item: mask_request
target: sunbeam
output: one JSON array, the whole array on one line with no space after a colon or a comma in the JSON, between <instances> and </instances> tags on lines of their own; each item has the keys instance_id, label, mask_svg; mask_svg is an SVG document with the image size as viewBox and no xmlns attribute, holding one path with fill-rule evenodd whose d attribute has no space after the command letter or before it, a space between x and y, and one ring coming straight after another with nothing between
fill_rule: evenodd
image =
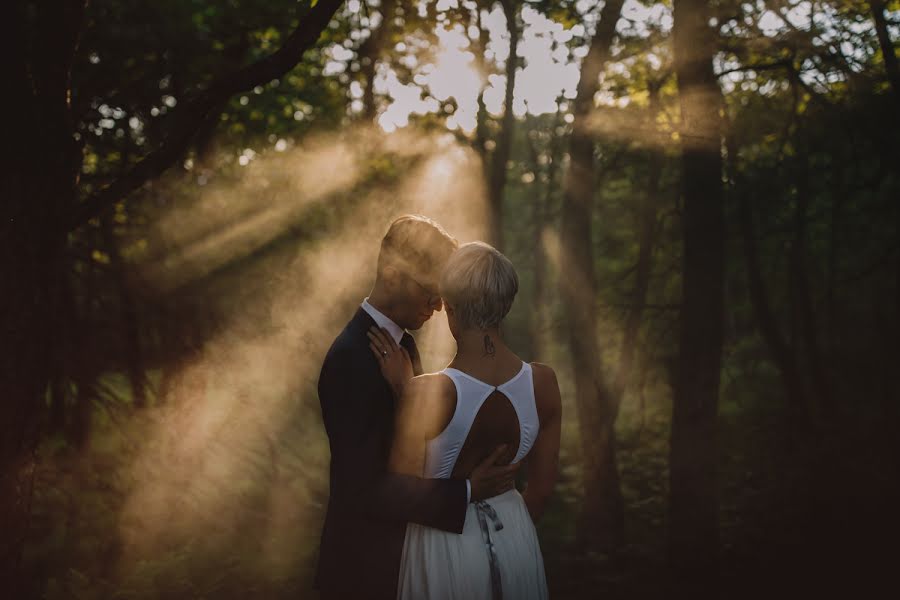
<instances>
[{"instance_id":1,"label":"sunbeam","mask_svg":"<svg viewBox=\"0 0 900 600\"><path fill-rule=\"evenodd\" d=\"M327 458L313 390L322 358L332 337L372 284L378 245L388 222L398 214L420 211L438 220L463 242L482 237L485 210L479 163L470 150L460 149L452 139L408 139L397 147L395 139L381 147L428 152L423 163L396 184L371 188L337 227L299 249L285 272L254 274L253 282L267 282L231 313L218 332L172 380L187 388L171 390L172 402L157 410L150 429L141 433L141 450L130 472L136 483L119 520L125 551L119 568L125 571L139 567L141 557L152 555L176 540L191 541L205 548L222 548L246 533L247 505L256 499L267 507L254 543L260 543L259 568L280 573L304 557L298 554L313 547L326 479ZM452 341L442 315L424 328L420 335L426 366L438 368L450 359ZM259 241L290 225L279 220L295 216L293 203L248 227L247 235ZM206 255L221 261L234 260L233 241L225 235L219 238L229 249L219 248L207 237L203 242ZM272 325L254 333L241 312L260 313L256 303L269 313ZM269 173L300 162L297 157L279 158L271 165L261 164L258 171ZM318 182L318 189L338 193L353 179L338 173L334 185ZM303 544L286 532L306 531L310 538ZM181 223L192 219L189 209L179 209ZM310 176L310 170L295 168L293 177ZM331 155L344 153L349 146L343 142ZM199 202L198 215L206 214L207 204ZM248 270L272 268L251 265ZM181 231L184 245L192 246ZM256 182L257 172L247 176Z\"/></svg>"}]
</instances>

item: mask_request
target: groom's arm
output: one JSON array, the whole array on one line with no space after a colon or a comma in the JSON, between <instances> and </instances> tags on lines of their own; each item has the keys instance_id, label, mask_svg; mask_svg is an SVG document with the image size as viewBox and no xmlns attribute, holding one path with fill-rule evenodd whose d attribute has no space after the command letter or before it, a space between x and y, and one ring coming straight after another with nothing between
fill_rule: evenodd
<instances>
[{"instance_id":1,"label":"groom's arm","mask_svg":"<svg viewBox=\"0 0 900 600\"><path fill-rule=\"evenodd\" d=\"M332 451L332 501L345 510L372 517L415 523L451 532L462 532L467 506L467 482L459 479L431 479L392 473L387 470L387 455L391 442L391 426L394 414L382 414L385 409L378 397L384 382L373 358L351 348L338 352L326 360L319 381L319 395L323 405L323 413Z\"/></svg>"}]
</instances>

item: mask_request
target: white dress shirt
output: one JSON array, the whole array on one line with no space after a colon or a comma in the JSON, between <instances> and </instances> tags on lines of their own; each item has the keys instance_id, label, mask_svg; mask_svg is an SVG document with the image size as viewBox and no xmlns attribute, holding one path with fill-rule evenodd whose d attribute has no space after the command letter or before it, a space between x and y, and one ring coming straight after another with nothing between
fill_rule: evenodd
<instances>
[{"instance_id":1,"label":"white dress shirt","mask_svg":"<svg viewBox=\"0 0 900 600\"><path fill-rule=\"evenodd\" d=\"M386 329L394 340L399 346L405 330L398 325L392 320L368 302L368 297L366 297L361 304L361 308L371 317L379 327ZM467 493L467 503L471 501L471 484L469 479L466 479Z\"/></svg>"},{"instance_id":2,"label":"white dress shirt","mask_svg":"<svg viewBox=\"0 0 900 600\"><path fill-rule=\"evenodd\" d=\"M385 328L397 344L399 345L405 330L398 325L393 321L368 302L368 297L366 297L361 304L362 309L368 313L379 327Z\"/></svg>"}]
</instances>

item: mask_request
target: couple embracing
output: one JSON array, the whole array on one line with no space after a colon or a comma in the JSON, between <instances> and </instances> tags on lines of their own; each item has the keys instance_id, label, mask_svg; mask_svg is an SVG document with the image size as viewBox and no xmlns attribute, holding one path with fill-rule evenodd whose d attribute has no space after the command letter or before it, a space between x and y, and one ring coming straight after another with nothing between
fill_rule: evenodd
<instances>
[{"instance_id":1,"label":"couple embracing","mask_svg":"<svg viewBox=\"0 0 900 600\"><path fill-rule=\"evenodd\" d=\"M316 580L322 599L507 600L547 598L543 561L534 525L544 509L557 476L561 411L560 394L554 371L543 364L522 362L504 343L499 330L519 287L513 263L491 246L478 242L460 245L437 222L411 214L394 220L381 243L374 288L329 349L321 371L318 390L331 452L330 494L322 536ZM407 330L418 330L434 313L444 308L458 351L448 367L437 373L423 374L415 341ZM520 467L528 482L522 494L514 486Z\"/></svg>"}]
</instances>

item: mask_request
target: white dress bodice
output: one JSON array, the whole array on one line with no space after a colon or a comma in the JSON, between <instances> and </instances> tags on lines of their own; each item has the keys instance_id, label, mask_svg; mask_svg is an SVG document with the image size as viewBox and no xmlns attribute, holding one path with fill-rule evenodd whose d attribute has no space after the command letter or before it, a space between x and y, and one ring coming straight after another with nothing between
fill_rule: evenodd
<instances>
[{"instance_id":1,"label":"white dress bodice","mask_svg":"<svg viewBox=\"0 0 900 600\"><path fill-rule=\"evenodd\" d=\"M539 423L535 400L531 365L523 362L522 367L516 375L504 383L497 386L490 385L454 368L447 368L440 372L449 377L454 384L457 394L456 408L450 422L440 434L427 442L424 478L449 478L473 423L484 402L497 390L512 404L518 419L520 431L519 446L513 462L518 462L526 456L533 445L539 430Z\"/></svg>"}]
</instances>

